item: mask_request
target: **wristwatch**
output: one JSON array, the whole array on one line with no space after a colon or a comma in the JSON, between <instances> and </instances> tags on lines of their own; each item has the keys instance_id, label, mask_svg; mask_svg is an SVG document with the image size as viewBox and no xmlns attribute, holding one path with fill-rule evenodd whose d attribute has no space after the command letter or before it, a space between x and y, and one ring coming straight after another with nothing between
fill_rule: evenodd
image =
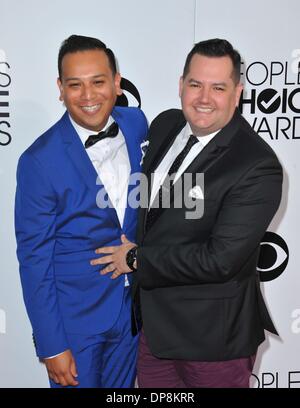
<instances>
[{"instance_id":1,"label":"wristwatch","mask_svg":"<svg viewBox=\"0 0 300 408\"><path fill-rule=\"evenodd\" d=\"M132 271L136 271L136 267L135 269L134 266L133 266L136 260L137 256L137 247L134 247L127 252L126 257L126 261L127 265Z\"/></svg>"}]
</instances>

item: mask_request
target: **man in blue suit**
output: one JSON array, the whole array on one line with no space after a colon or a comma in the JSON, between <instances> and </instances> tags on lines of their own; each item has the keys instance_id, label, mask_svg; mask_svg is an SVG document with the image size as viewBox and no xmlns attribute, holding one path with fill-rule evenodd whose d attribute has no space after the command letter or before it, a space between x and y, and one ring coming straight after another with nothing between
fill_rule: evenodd
<instances>
[{"instance_id":1,"label":"man in blue suit","mask_svg":"<svg viewBox=\"0 0 300 408\"><path fill-rule=\"evenodd\" d=\"M33 143L21 156L18 166L15 217L17 249L24 300L32 326L37 355L45 362L52 387L70 386L81 387L134 387L137 339L131 335L130 302L130 274L119 277L113 273L102 275L99 267L90 264L95 248L120 244L122 235L126 235L130 241L135 242L137 209L128 204L128 197L136 185L130 183L130 176L139 172L142 153L140 146L146 136L147 122L141 109L115 106L117 98L122 92L120 85L121 77L117 71L114 53L98 39L73 35L64 41L60 49L58 60L60 100L64 102L67 110L60 120Z\"/></svg>"}]
</instances>

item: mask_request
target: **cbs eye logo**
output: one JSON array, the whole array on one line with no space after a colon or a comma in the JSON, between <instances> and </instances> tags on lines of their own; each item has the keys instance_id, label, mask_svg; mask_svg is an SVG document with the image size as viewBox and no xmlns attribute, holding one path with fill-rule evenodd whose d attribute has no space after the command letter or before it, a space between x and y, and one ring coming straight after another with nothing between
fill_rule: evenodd
<instances>
[{"instance_id":1,"label":"cbs eye logo","mask_svg":"<svg viewBox=\"0 0 300 408\"><path fill-rule=\"evenodd\" d=\"M257 266L257 270L260 275L260 280L263 282L274 280L280 276L286 268L289 258L289 251L287 245L283 239L278 235L272 232L266 232L260 244L260 253L258 262Z\"/></svg>"}]
</instances>

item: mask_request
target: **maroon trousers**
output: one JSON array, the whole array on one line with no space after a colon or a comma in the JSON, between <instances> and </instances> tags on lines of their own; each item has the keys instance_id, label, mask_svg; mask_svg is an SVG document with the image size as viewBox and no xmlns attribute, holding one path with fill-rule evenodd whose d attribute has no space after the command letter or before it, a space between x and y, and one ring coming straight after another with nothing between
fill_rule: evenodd
<instances>
[{"instance_id":1,"label":"maroon trousers","mask_svg":"<svg viewBox=\"0 0 300 408\"><path fill-rule=\"evenodd\" d=\"M138 383L139 388L249 388L249 382L255 360L255 355L249 357L225 361L209 362L178 360L164 359L160 359L153 356L148 347L144 333L142 332L140 338L137 369Z\"/></svg>"}]
</instances>

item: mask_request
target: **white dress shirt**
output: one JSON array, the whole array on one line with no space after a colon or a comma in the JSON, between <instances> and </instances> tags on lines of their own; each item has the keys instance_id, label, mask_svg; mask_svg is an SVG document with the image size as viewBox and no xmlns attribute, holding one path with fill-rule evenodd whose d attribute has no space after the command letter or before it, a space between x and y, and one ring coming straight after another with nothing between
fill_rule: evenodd
<instances>
[{"instance_id":1,"label":"white dress shirt","mask_svg":"<svg viewBox=\"0 0 300 408\"><path fill-rule=\"evenodd\" d=\"M130 164L125 139L120 129L118 135L112 138L106 138L96 143L87 149L85 149L97 173L99 178L103 184L112 204L116 210L121 227L123 226L125 211L127 204L127 199L128 185L130 174ZM70 116L70 119L84 146L88 136L99 133L84 128L74 122ZM111 115L103 130L106 130L114 121Z\"/></svg>"},{"instance_id":2,"label":"white dress shirt","mask_svg":"<svg viewBox=\"0 0 300 408\"><path fill-rule=\"evenodd\" d=\"M157 168L155 169L153 177L153 183L151 192L150 203L150 208L160 188L160 187L168 174L170 168L175 159L182 150L186 144L191 134L193 133L188 122L182 130L177 136L163 159ZM219 131L218 131L205 136L197 136L198 143L194 144L193 146L183 161L177 172L175 177L173 183L175 183L185 170L202 150L213 138Z\"/></svg>"},{"instance_id":3,"label":"white dress shirt","mask_svg":"<svg viewBox=\"0 0 300 408\"><path fill-rule=\"evenodd\" d=\"M121 227L123 226L124 219L127 202L128 183L130 176L130 165L125 138L120 129L117 136L101 140L89 147L86 151L100 179L103 184L112 204L116 210ZM70 120L84 145L89 136L99 132L91 131L78 125L69 115ZM114 119L110 116L106 125L102 130L104 131L113 123ZM125 273L125 286L129 286L127 275Z\"/></svg>"}]
</instances>

